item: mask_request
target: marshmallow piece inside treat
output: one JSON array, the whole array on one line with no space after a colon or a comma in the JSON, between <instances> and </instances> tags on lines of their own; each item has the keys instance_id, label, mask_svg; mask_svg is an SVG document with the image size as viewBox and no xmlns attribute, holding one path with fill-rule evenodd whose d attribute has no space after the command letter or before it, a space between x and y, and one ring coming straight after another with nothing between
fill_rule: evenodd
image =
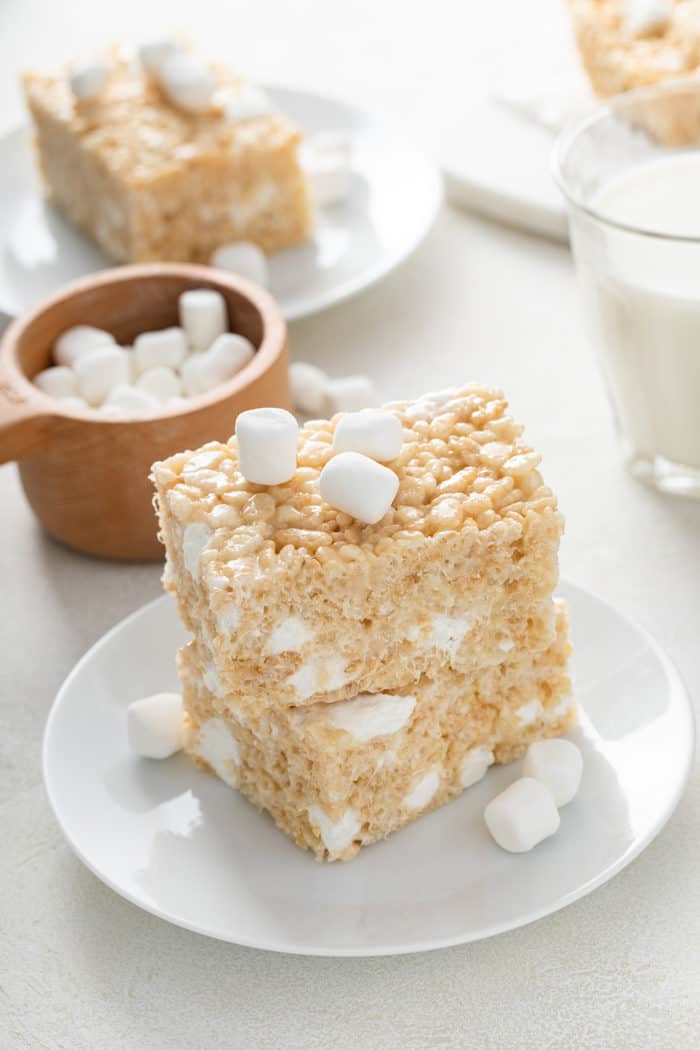
<instances>
[{"instance_id":1,"label":"marshmallow piece inside treat","mask_svg":"<svg viewBox=\"0 0 700 1050\"><path fill-rule=\"evenodd\" d=\"M399 481L395 473L359 452L347 451L334 456L322 469L319 480L321 497L333 507L346 513L366 524L375 524L386 514L398 490Z\"/></svg>"},{"instance_id":2,"label":"marshmallow piece inside treat","mask_svg":"<svg viewBox=\"0 0 700 1050\"><path fill-rule=\"evenodd\" d=\"M371 380L365 376L358 375L329 380L327 388L325 410L329 416L341 411L350 412L376 406L379 402L378 394Z\"/></svg>"},{"instance_id":3,"label":"marshmallow piece inside treat","mask_svg":"<svg viewBox=\"0 0 700 1050\"><path fill-rule=\"evenodd\" d=\"M136 389L145 392L150 398L160 402L168 402L182 394L182 381L172 368L161 365L148 369L141 374L136 384Z\"/></svg>"},{"instance_id":4,"label":"marshmallow piece inside treat","mask_svg":"<svg viewBox=\"0 0 700 1050\"><path fill-rule=\"evenodd\" d=\"M269 276L266 256L257 245L251 242L241 241L226 244L219 247L212 255L210 261L211 266L231 272L265 287L269 286Z\"/></svg>"},{"instance_id":5,"label":"marshmallow piece inside treat","mask_svg":"<svg viewBox=\"0 0 700 1050\"><path fill-rule=\"evenodd\" d=\"M164 366L174 369L179 368L183 361L187 352L187 339L184 328L174 326L161 330L144 332L135 338L133 346L133 358L137 373L141 373L149 369L159 366Z\"/></svg>"},{"instance_id":6,"label":"marshmallow piece inside treat","mask_svg":"<svg viewBox=\"0 0 700 1050\"><path fill-rule=\"evenodd\" d=\"M115 345L115 339L111 334L103 330L87 325L78 325L68 329L55 341L53 349L53 358L56 364L73 367L79 358L101 346L108 345Z\"/></svg>"},{"instance_id":7,"label":"marshmallow piece inside treat","mask_svg":"<svg viewBox=\"0 0 700 1050\"><path fill-rule=\"evenodd\" d=\"M72 94L76 100L87 100L97 97L108 78L109 70L107 65L102 59L94 58L74 65L71 69L69 75L69 83Z\"/></svg>"},{"instance_id":8,"label":"marshmallow piece inside treat","mask_svg":"<svg viewBox=\"0 0 700 1050\"><path fill-rule=\"evenodd\" d=\"M362 742L396 733L409 722L415 706L415 697L383 693L375 694L362 693L350 699L327 705L329 721L337 728L345 731L357 740Z\"/></svg>"},{"instance_id":9,"label":"marshmallow piece inside treat","mask_svg":"<svg viewBox=\"0 0 700 1050\"><path fill-rule=\"evenodd\" d=\"M176 106L188 112L203 112L210 108L216 85L215 80L208 66L195 56L185 53L176 53L162 62L157 69L158 77L164 92L169 100Z\"/></svg>"},{"instance_id":10,"label":"marshmallow piece inside treat","mask_svg":"<svg viewBox=\"0 0 700 1050\"><path fill-rule=\"evenodd\" d=\"M194 353L188 356L182 368L183 387L187 395L196 396L207 392L219 384L233 377L253 359L255 352L253 345L245 337L231 333L222 333L214 342L208 351L201 353Z\"/></svg>"},{"instance_id":11,"label":"marshmallow piece inside treat","mask_svg":"<svg viewBox=\"0 0 700 1050\"><path fill-rule=\"evenodd\" d=\"M485 808L484 819L488 829L497 844L507 851L515 853L526 852L557 831L560 824L559 814L554 800L548 788L538 780L528 777L523 777L512 784L504 791L493 799Z\"/></svg>"},{"instance_id":12,"label":"marshmallow piece inside treat","mask_svg":"<svg viewBox=\"0 0 700 1050\"><path fill-rule=\"evenodd\" d=\"M227 305L223 296L214 289L194 289L182 293L179 298L179 311L181 325L185 332L188 343L196 351L208 350L218 336L229 330Z\"/></svg>"},{"instance_id":13,"label":"marshmallow piece inside treat","mask_svg":"<svg viewBox=\"0 0 700 1050\"><path fill-rule=\"evenodd\" d=\"M162 759L169 757L181 749L184 743L184 727L181 697L174 693L160 693L134 702L129 705L127 713L127 725L129 746L134 753L143 757Z\"/></svg>"},{"instance_id":14,"label":"marshmallow piece inside treat","mask_svg":"<svg viewBox=\"0 0 700 1050\"><path fill-rule=\"evenodd\" d=\"M53 366L43 370L33 377L33 382L36 387L48 396L56 399L76 396L78 392L77 380L74 371L68 366Z\"/></svg>"},{"instance_id":15,"label":"marshmallow piece inside treat","mask_svg":"<svg viewBox=\"0 0 700 1050\"><path fill-rule=\"evenodd\" d=\"M625 28L634 36L643 37L658 35L664 32L672 20L674 12L674 4L668 0L626 0L623 13L623 20Z\"/></svg>"},{"instance_id":16,"label":"marshmallow piece inside treat","mask_svg":"<svg viewBox=\"0 0 700 1050\"><path fill-rule=\"evenodd\" d=\"M333 447L337 452L350 451L358 452L378 461L385 462L395 459L400 453L403 441L403 429L398 417L388 412L370 409L354 413L349 413L341 418L335 429Z\"/></svg>"},{"instance_id":17,"label":"marshmallow piece inside treat","mask_svg":"<svg viewBox=\"0 0 700 1050\"><path fill-rule=\"evenodd\" d=\"M292 399L296 409L312 417L321 418L326 410L326 400L329 378L321 369L311 364L303 362L291 362L289 369L289 376Z\"/></svg>"},{"instance_id":18,"label":"marshmallow piece inside treat","mask_svg":"<svg viewBox=\"0 0 700 1050\"><path fill-rule=\"evenodd\" d=\"M578 791L582 777L583 761L581 753L577 746L565 739L549 739L535 742L530 745L523 764L523 775L540 781L548 788L558 807L564 806L572 800Z\"/></svg>"},{"instance_id":19,"label":"marshmallow piece inside treat","mask_svg":"<svg viewBox=\"0 0 700 1050\"><path fill-rule=\"evenodd\" d=\"M235 94L228 95L223 104L224 118L230 123L238 123L243 121L273 115L276 111L274 105L268 95L260 88L254 85L243 83Z\"/></svg>"},{"instance_id":20,"label":"marshmallow piece inside treat","mask_svg":"<svg viewBox=\"0 0 700 1050\"><path fill-rule=\"evenodd\" d=\"M131 417L137 417L155 413L158 409L158 402L145 391L127 384L118 384L110 390L102 407L106 409L118 409L121 414Z\"/></svg>"},{"instance_id":21,"label":"marshmallow piece inside treat","mask_svg":"<svg viewBox=\"0 0 700 1050\"><path fill-rule=\"evenodd\" d=\"M129 384L130 374L129 353L115 345L105 345L91 351L78 359L75 365L75 372L77 377L79 393L92 406L100 405L113 387Z\"/></svg>"},{"instance_id":22,"label":"marshmallow piece inside treat","mask_svg":"<svg viewBox=\"0 0 700 1050\"><path fill-rule=\"evenodd\" d=\"M297 460L298 424L293 415L285 410L277 408L262 408L244 411L236 419L236 436L238 443L238 465L241 472L248 481L263 485L279 485L291 480L296 470Z\"/></svg>"},{"instance_id":23,"label":"marshmallow piece inside treat","mask_svg":"<svg viewBox=\"0 0 700 1050\"><path fill-rule=\"evenodd\" d=\"M145 41L138 47L138 53L140 64L145 71L152 74L157 74L164 62L182 53L184 49L178 40L168 37L161 37Z\"/></svg>"},{"instance_id":24,"label":"marshmallow piece inside treat","mask_svg":"<svg viewBox=\"0 0 700 1050\"><path fill-rule=\"evenodd\" d=\"M466 789L483 779L488 769L494 762L493 752L486 746L478 746L466 751L460 770L460 779L462 787Z\"/></svg>"},{"instance_id":25,"label":"marshmallow piece inside treat","mask_svg":"<svg viewBox=\"0 0 700 1050\"><path fill-rule=\"evenodd\" d=\"M309 181L313 198L320 207L328 206L341 202L348 197L352 182L351 163L351 145L349 139L340 133L322 132L305 140L300 151L300 161Z\"/></svg>"}]
</instances>

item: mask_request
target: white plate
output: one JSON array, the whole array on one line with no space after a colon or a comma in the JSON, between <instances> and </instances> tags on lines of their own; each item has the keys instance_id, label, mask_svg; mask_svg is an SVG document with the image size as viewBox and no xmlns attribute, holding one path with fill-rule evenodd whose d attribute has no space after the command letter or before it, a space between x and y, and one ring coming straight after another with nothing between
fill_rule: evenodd
<instances>
[{"instance_id":1,"label":"white plate","mask_svg":"<svg viewBox=\"0 0 700 1050\"><path fill-rule=\"evenodd\" d=\"M44 776L50 803L69 842L83 862L110 887L140 907L177 925L234 943L290 953L357 956L414 952L476 940L525 924L561 908L604 883L639 854L664 825L680 797L688 775L693 746L693 720L687 696L673 665L648 636L601 600L570 584L560 590L570 603L575 654L573 664L576 693L583 709L581 725L572 735L585 753L584 781L578 797L563 810L560 832L528 855L507 855L490 838L481 819L485 803L519 775L519 765L494 768L462 797L367 850L349 864L318 865L243 798L181 755L160 763L131 756L126 743L126 706L136 697L177 686L173 652L186 638L169 597L147 605L116 626L83 657L61 688L50 715L44 741Z\"/></svg>"},{"instance_id":2,"label":"white plate","mask_svg":"<svg viewBox=\"0 0 700 1050\"><path fill-rule=\"evenodd\" d=\"M307 133L332 129L348 133L353 139L353 179L349 201L321 210L313 240L305 246L280 252L271 259L271 289L288 320L311 314L349 297L380 279L411 254L431 227L441 201L442 185L436 167L405 137L349 104L295 90L272 87L267 88L278 106ZM0 139L0 310L12 315L36 303L68 281L111 264L94 245L42 201L30 152L26 129L19 129Z\"/></svg>"}]
</instances>

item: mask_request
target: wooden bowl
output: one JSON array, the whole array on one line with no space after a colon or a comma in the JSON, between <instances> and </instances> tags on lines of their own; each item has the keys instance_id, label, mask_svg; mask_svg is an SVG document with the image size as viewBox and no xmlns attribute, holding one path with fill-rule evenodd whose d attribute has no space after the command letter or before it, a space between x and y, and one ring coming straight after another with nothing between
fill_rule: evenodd
<instances>
[{"instance_id":1,"label":"wooden bowl","mask_svg":"<svg viewBox=\"0 0 700 1050\"><path fill-rule=\"evenodd\" d=\"M238 277L205 267L182 264L155 264L114 268L69 284L63 291L10 325L0 343L0 463L17 458L24 491L36 516L51 535L73 549L106 558L144 561L161 559L164 551L157 539L149 472L152 463L179 450L195 448L209 440L226 440L233 432L237 414L243 410L264 405L290 408L285 324L273 299L264 290ZM181 406L163 409L156 417L123 421L101 416L95 410L67 410L34 387L31 378L50 363L52 345L57 336L72 325L87 324L111 331L119 344L130 344L138 333L178 324L178 294L191 288L214 288L227 299L231 330L248 337L257 349L254 360L231 380Z\"/></svg>"}]
</instances>

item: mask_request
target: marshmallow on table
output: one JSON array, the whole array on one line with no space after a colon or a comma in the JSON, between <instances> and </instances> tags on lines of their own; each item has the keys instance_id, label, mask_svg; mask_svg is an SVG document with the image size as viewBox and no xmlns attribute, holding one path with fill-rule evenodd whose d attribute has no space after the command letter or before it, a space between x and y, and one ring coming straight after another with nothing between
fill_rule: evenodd
<instances>
[{"instance_id":1,"label":"marshmallow on table","mask_svg":"<svg viewBox=\"0 0 700 1050\"><path fill-rule=\"evenodd\" d=\"M507 851L515 853L526 852L557 831L560 824L560 817L554 800L548 788L538 780L528 777L523 777L512 784L487 805L484 812L484 819L488 829L497 844Z\"/></svg>"},{"instance_id":2,"label":"marshmallow on table","mask_svg":"<svg viewBox=\"0 0 700 1050\"><path fill-rule=\"evenodd\" d=\"M160 365L143 371L137 381L135 388L147 394L151 398L159 402L168 402L182 394L182 381L172 368Z\"/></svg>"},{"instance_id":3,"label":"marshmallow on table","mask_svg":"<svg viewBox=\"0 0 700 1050\"><path fill-rule=\"evenodd\" d=\"M397 492L399 483L397 475L392 471L360 453L349 451L334 456L322 469L319 480L320 494L327 503L366 524L375 524L386 514Z\"/></svg>"},{"instance_id":4,"label":"marshmallow on table","mask_svg":"<svg viewBox=\"0 0 700 1050\"><path fill-rule=\"evenodd\" d=\"M218 336L229 330L227 304L220 292L210 289L194 289L182 293L179 298L179 306L180 322L190 346L197 351L207 350Z\"/></svg>"},{"instance_id":5,"label":"marshmallow on table","mask_svg":"<svg viewBox=\"0 0 700 1050\"><path fill-rule=\"evenodd\" d=\"M351 161L349 140L340 133L325 132L313 136L305 140L300 151L301 164L310 182L312 194L317 204L322 207L334 204L347 199L351 185Z\"/></svg>"},{"instance_id":6,"label":"marshmallow on table","mask_svg":"<svg viewBox=\"0 0 700 1050\"><path fill-rule=\"evenodd\" d=\"M535 742L529 746L523 765L523 775L540 781L548 788L558 807L564 806L573 799L577 792L582 778L583 762L581 753L577 746L565 739L549 739Z\"/></svg>"},{"instance_id":7,"label":"marshmallow on table","mask_svg":"<svg viewBox=\"0 0 700 1050\"><path fill-rule=\"evenodd\" d=\"M92 326L84 325L78 325L68 329L55 341L53 351L53 358L56 364L72 367L80 357L100 346L115 344L115 339L110 333Z\"/></svg>"},{"instance_id":8,"label":"marshmallow on table","mask_svg":"<svg viewBox=\"0 0 700 1050\"><path fill-rule=\"evenodd\" d=\"M183 49L179 41L168 37L145 40L138 48L139 59L143 69L150 73L157 73L160 68L165 61L181 53Z\"/></svg>"},{"instance_id":9,"label":"marshmallow on table","mask_svg":"<svg viewBox=\"0 0 700 1050\"><path fill-rule=\"evenodd\" d=\"M130 377L130 365L128 352L115 345L106 345L97 348L82 356L75 362L75 371L80 395L92 406L100 404L112 388L121 385L128 385Z\"/></svg>"},{"instance_id":10,"label":"marshmallow on table","mask_svg":"<svg viewBox=\"0 0 700 1050\"><path fill-rule=\"evenodd\" d=\"M133 358L137 373L158 366L164 366L174 369L179 368L187 352L187 339L184 328L174 326L161 330L144 332L136 337L133 344Z\"/></svg>"},{"instance_id":11,"label":"marshmallow on table","mask_svg":"<svg viewBox=\"0 0 700 1050\"><path fill-rule=\"evenodd\" d=\"M292 362L289 367L289 377L292 398L295 408L308 415L318 418L322 417L326 411L329 377L319 368L311 364L303 362Z\"/></svg>"},{"instance_id":12,"label":"marshmallow on table","mask_svg":"<svg viewBox=\"0 0 700 1050\"><path fill-rule=\"evenodd\" d=\"M109 72L107 64L99 58L94 58L77 64L72 67L69 74L69 83L72 94L78 100L87 100L97 96L106 82Z\"/></svg>"},{"instance_id":13,"label":"marshmallow on table","mask_svg":"<svg viewBox=\"0 0 700 1050\"><path fill-rule=\"evenodd\" d=\"M193 396L205 393L221 383L231 378L251 361L256 353L251 341L242 336L231 333L222 333L214 342L207 352L190 354L182 367L183 388L186 394Z\"/></svg>"},{"instance_id":14,"label":"marshmallow on table","mask_svg":"<svg viewBox=\"0 0 700 1050\"><path fill-rule=\"evenodd\" d=\"M245 411L238 416L236 422L236 436L238 443L238 466L244 477L255 484L268 485L283 484L292 478L296 470L297 445L299 428L296 419L286 410L275 408L261 408Z\"/></svg>"},{"instance_id":15,"label":"marshmallow on table","mask_svg":"<svg viewBox=\"0 0 700 1050\"><path fill-rule=\"evenodd\" d=\"M223 103L224 118L230 123L236 123L251 119L268 116L276 112L275 106L265 91L253 84L242 84L237 92L228 96Z\"/></svg>"},{"instance_id":16,"label":"marshmallow on table","mask_svg":"<svg viewBox=\"0 0 700 1050\"><path fill-rule=\"evenodd\" d=\"M129 746L135 754L145 757L157 759L165 759L178 751L184 746L184 723L181 697L174 693L160 693L134 702L129 705L127 713L127 726Z\"/></svg>"},{"instance_id":17,"label":"marshmallow on table","mask_svg":"<svg viewBox=\"0 0 700 1050\"><path fill-rule=\"evenodd\" d=\"M158 77L164 92L170 101L180 108L190 112L203 112L211 106L216 83L208 65L192 55L185 53L175 53L157 66Z\"/></svg>"},{"instance_id":18,"label":"marshmallow on table","mask_svg":"<svg viewBox=\"0 0 700 1050\"><path fill-rule=\"evenodd\" d=\"M68 366L53 366L39 372L33 379L34 385L46 395L55 399L77 396L78 388L75 372Z\"/></svg>"},{"instance_id":19,"label":"marshmallow on table","mask_svg":"<svg viewBox=\"0 0 700 1050\"><path fill-rule=\"evenodd\" d=\"M210 265L233 273L250 280L264 287L269 285L269 276L266 256L258 246L251 242L240 241L226 244L219 247L212 255L210 259Z\"/></svg>"},{"instance_id":20,"label":"marshmallow on table","mask_svg":"<svg viewBox=\"0 0 700 1050\"><path fill-rule=\"evenodd\" d=\"M119 414L137 417L152 414L158 410L159 404L155 398L142 389L126 384L119 384L111 389L101 408L106 410L108 414L116 416L118 410Z\"/></svg>"},{"instance_id":21,"label":"marshmallow on table","mask_svg":"<svg viewBox=\"0 0 700 1050\"><path fill-rule=\"evenodd\" d=\"M335 429L333 447L336 452L353 451L361 453L375 460L385 462L395 459L400 453L403 441L403 430L399 419L392 413L370 409L354 413L349 413L341 418Z\"/></svg>"},{"instance_id":22,"label":"marshmallow on table","mask_svg":"<svg viewBox=\"0 0 700 1050\"><path fill-rule=\"evenodd\" d=\"M365 408L374 407L378 404L379 400L376 390L371 380L367 376L358 375L337 379L330 379L326 391L326 411L329 416L341 411L355 411Z\"/></svg>"}]
</instances>

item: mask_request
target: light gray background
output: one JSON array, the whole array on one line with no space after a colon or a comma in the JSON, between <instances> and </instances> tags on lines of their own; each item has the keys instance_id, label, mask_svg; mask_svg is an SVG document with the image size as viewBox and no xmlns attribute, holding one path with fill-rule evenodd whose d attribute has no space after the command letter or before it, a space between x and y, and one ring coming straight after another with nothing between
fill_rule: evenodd
<instances>
[{"instance_id":1,"label":"light gray background","mask_svg":"<svg viewBox=\"0 0 700 1050\"><path fill-rule=\"evenodd\" d=\"M13 465L0 469L0 696L2 700L0 834L0 1047L54 1050L176 1050L187 1048L363 1048L690 1048L700 1040L700 860L700 786L697 772L668 827L642 856L606 887L547 920L486 942L419 956L368 960L314 960L267 954L211 942L142 914L99 883L69 852L47 808L40 777L40 736L53 695L77 658L112 624L159 592L158 568L98 563L67 552L41 535L24 501ZM605 395L581 328L568 250L445 208L427 242L401 270L351 303L291 327L292 355L319 363L335 374L367 370L388 399L470 378L503 384L537 447L569 521L561 557L564 575L606 598L647 627L668 650L697 697L700 506L661 498L628 479L621 469ZM254 76L343 94L414 126L416 135L433 143L437 126L469 91L531 69L559 71L571 55L559 0L467 2L284 2L172 4L123 0L113 8L85 0L48 5L37 0L3 0L0 10L0 130L18 123L22 109L12 80L21 66L69 55L79 47L176 26L191 28Z\"/></svg>"}]
</instances>

